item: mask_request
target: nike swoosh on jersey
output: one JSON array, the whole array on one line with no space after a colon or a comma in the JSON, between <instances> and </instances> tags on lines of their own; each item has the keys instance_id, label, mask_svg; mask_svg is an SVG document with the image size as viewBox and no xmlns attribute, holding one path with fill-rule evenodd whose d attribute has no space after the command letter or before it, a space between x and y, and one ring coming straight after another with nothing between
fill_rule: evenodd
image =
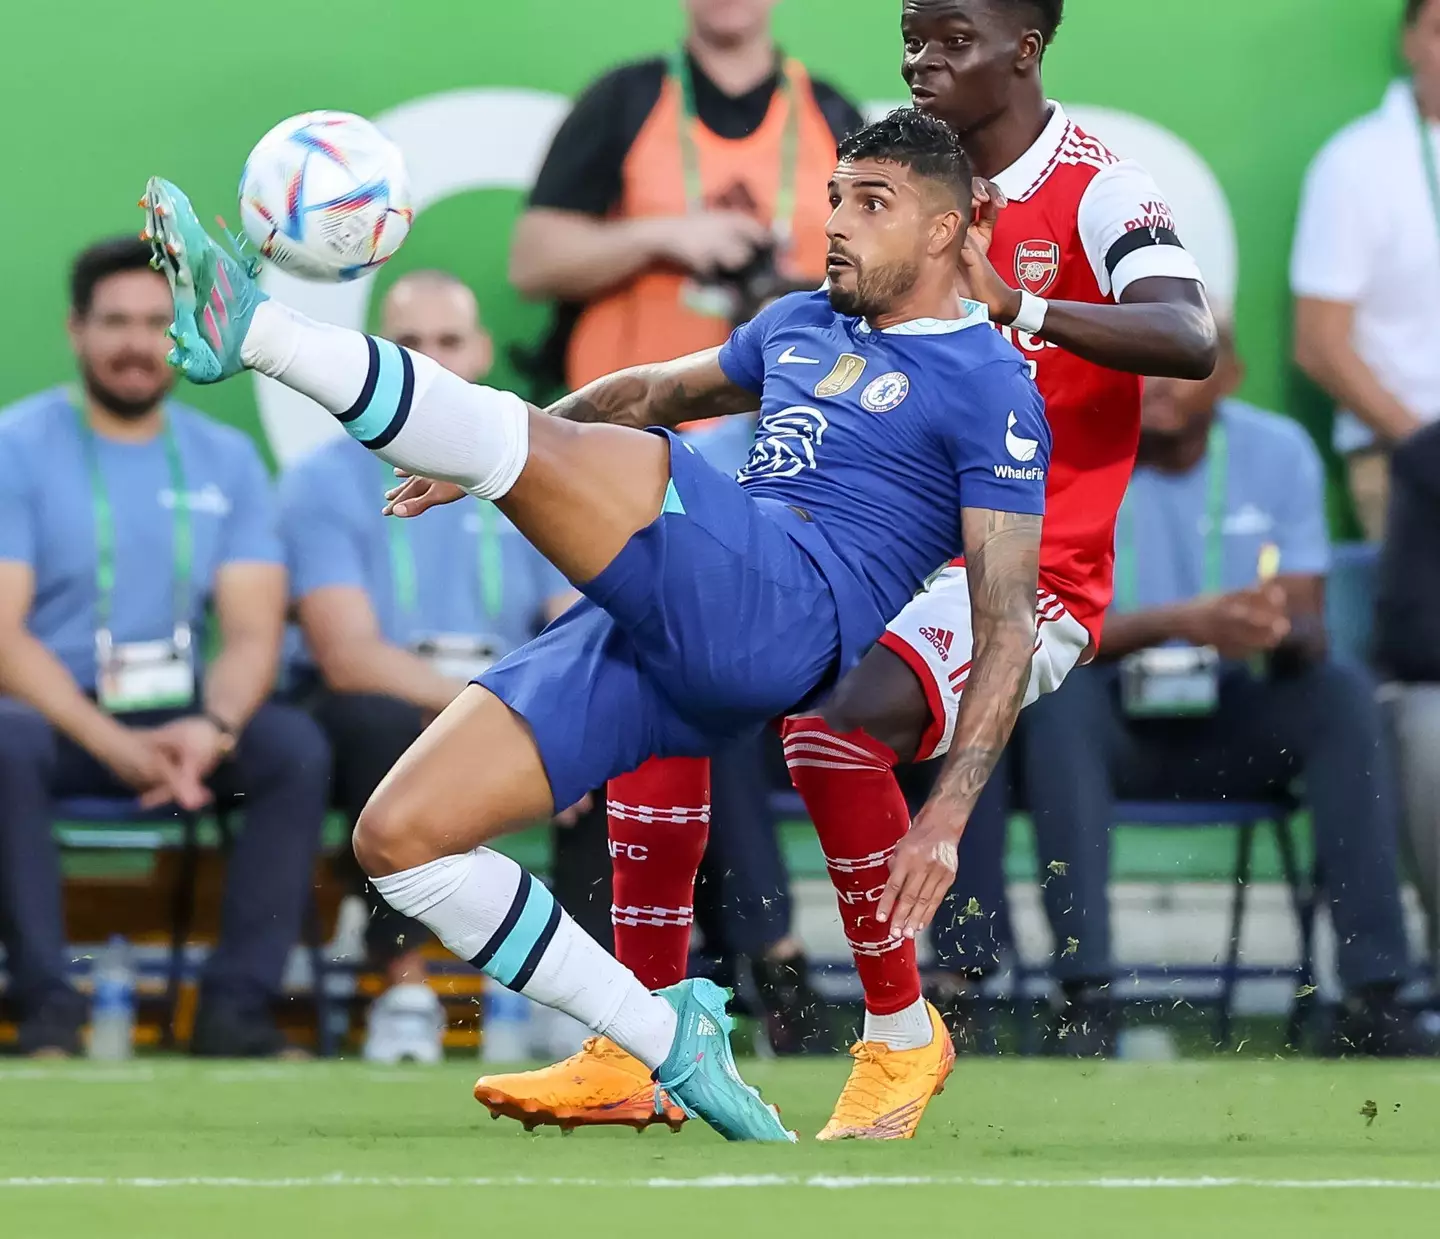
<instances>
[{"instance_id":1,"label":"nike swoosh on jersey","mask_svg":"<svg viewBox=\"0 0 1440 1239\"><path fill-rule=\"evenodd\" d=\"M1007 450L1012 457L1022 462L1032 460L1037 452L1039 444L1038 440L1017 437L1013 432L1017 422L1016 414L1012 411L1009 415L1005 437L1005 445Z\"/></svg>"},{"instance_id":2,"label":"nike swoosh on jersey","mask_svg":"<svg viewBox=\"0 0 1440 1239\"><path fill-rule=\"evenodd\" d=\"M793 364L820 365L819 359L813 359L796 355L794 345L786 349L778 358L778 364Z\"/></svg>"}]
</instances>

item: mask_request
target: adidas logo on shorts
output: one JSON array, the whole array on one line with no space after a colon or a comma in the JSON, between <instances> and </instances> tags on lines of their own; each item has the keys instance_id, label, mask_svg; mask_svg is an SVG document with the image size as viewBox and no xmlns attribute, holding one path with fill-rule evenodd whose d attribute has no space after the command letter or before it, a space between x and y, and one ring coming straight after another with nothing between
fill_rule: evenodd
<instances>
[{"instance_id":1,"label":"adidas logo on shorts","mask_svg":"<svg viewBox=\"0 0 1440 1239\"><path fill-rule=\"evenodd\" d=\"M948 661L949 652L953 641L953 635L951 631L930 627L923 627L919 629L920 636L929 641L936 650L942 661Z\"/></svg>"},{"instance_id":2,"label":"adidas logo on shorts","mask_svg":"<svg viewBox=\"0 0 1440 1239\"><path fill-rule=\"evenodd\" d=\"M702 1015L697 1021L696 1028L698 1035L708 1037L713 1037L719 1035L719 1029L710 1019Z\"/></svg>"}]
</instances>

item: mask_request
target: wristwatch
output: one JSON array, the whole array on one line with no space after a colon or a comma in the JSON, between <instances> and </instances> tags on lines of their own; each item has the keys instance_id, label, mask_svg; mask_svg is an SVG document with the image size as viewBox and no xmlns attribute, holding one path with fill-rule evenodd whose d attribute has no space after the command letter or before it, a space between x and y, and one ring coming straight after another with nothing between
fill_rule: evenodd
<instances>
[{"instance_id":1,"label":"wristwatch","mask_svg":"<svg viewBox=\"0 0 1440 1239\"><path fill-rule=\"evenodd\" d=\"M238 740L237 732L233 727L210 711L204 711L203 716L221 735L220 752L221 757L225 758L231 755L235 748Z\"/></svg>"}]
</instances>

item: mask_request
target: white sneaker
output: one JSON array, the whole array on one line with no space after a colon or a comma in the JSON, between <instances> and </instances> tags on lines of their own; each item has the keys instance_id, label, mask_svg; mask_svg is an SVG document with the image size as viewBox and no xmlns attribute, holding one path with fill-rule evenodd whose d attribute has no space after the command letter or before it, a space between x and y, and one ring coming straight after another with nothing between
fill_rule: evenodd
<instances>
[{"instance_id":1,"label":"white sneaker","mask_svg":"<svg viewBox=\"0 0 1440 1239\"><path fill-rule=\"evenodd\" d=\"M408 1061L427 1064L437 1064L443 1059L443 1034L446 1022L443 1007L438 996L426 984L403 984L392 987L373 1003L369 1012L363 1056L366 1061L390 1064Z\"/></svg>"}]
</instances>

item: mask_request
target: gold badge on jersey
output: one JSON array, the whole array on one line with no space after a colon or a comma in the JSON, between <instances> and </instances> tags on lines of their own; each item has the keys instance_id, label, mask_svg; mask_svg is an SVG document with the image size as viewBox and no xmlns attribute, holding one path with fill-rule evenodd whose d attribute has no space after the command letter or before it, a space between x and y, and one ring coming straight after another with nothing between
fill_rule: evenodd
<instances>
[{"instance_id":1,"label":"gold badge on jersey","mask_svg":"<svg viewBox=\"0 0 1440 1239\"><path fill-rule=\"evenodd\" d=\"M858 381L864 371L866 363L865 359L855 354L846 353L841 355L828 375L817 384L814 393L817 398L829 398L841 395L852 388Z\"/></svg>"}]
</instances>

